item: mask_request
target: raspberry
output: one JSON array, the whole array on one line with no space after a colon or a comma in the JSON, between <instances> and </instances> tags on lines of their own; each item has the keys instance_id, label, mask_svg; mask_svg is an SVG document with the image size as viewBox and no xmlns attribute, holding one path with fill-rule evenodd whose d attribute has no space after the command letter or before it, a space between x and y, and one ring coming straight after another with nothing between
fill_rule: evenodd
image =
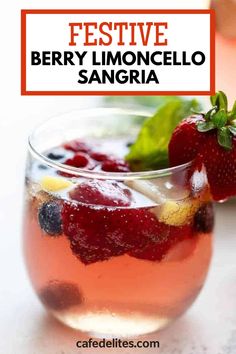
<instances>
[{"instance_id":1,"label":"raspberry","mask_svg":"<svg viewBox=\"0 0 236 354\"><path fill-rule=\"evenodd\" d=\"M194 217L194 227L195 231L205 233L211 233L214 227L214 212L212 203L207 203L205 204L199 208Z\"/></svg>"},{"instance_id":2,"label":"raspberry","mask_svg":"<svg viewBox=\"0 0 236 354\"><path fill-rule=\"evenodd\" d=\"M67 165L79 168L93 169L96 165L96 163L92 160L90 158L87 154L83 153L77 153L71 158L66 160L65 163Z\"/></svg>"},{"instance_id":3,"label":"raspberry","mask_svg":"<svg viewBox=\"0 0 236 354\"><path fill-rule=\"evenodd\" d=\"M43 203L38 212L38 221L41 228L46 233L51 236L57 236L61 234L62 233L61 226L61 206L59 202L55 201L48 201L44 203Z\"/></svg>"},{"instance_id":4,"label":"raspberry","mask_svg":"<svg viewBox=\"0 0 236 354\"><path fill-rule=\"evenodd\" d=\"M92 152L90 155L91 158L97 161L101 162L108 159L108 155L104 154L105 153L96 152Z\"/></svg>"},{"instance_id":5,"label":"raspberry","mask_svg":"<svg viewBox=\"0 0 236 354\"><path fill-rule=\"evenodd\" d=\"M75 284L67 282L60 282L56 280L54 281L50 281L48 285L39 292L39 297L44 305L49 308L53 310L64 310L69 308L73 306L80 305L82 302L82 297L80 292L78 288Z\"/></svg>"},{"instance_id":6,"label":"raspberry","mask_svg":"<svg viewBox=\"0 0 236 354\"><path fill-rule=\"evenodd\" d=\"M130 169L128 164L122 159L115 159L109 158L103 162L101 167L103 171L112 172L130 172Z\"/></svg>"},{"instance_id":7,"label":"raspberry","mask_svg":"<svg viewBox=\"0 0 236 354\"><path fill-rule=\"evenodd\" d=\"M63 147L67 150L68 150L72 151L76 153L77 152L82 152L87 153L91 151L91 147L87 144L81 141L77 140L73 140L63 145Z\"/></svg>"},{"instance_id":8,"label":"raspberry","mask_svg":"<svg viewBox=\"0 0 236 354\"><path fill-rule=\"evenodd\" d=\"M89 180L85 182L83 182L74 189L74 190L70 192L70 197L75 200L83 203L96 205L109 206L130 206L132 197L129 189L120 187L116 182L111 182L96 180Z\"/></svg>"},{"instance_id":9,"label":"raspberry","mask_svg":"<svg viewBox=\"0 0 236 354\"><path fill-rule=\"evenodd\" d=\"M94 262L106 260L111 257L121 255L127 252L131 252L131 255L143 258L142 252L145 247L150 244L158 244L166 245L169 235L169 226L158 222L154 215L147 209L119 209L97 208L89 206L79 205L68 202L64 202L62 211L63 231L70 241L73 253L85 264L89 264ZM152 256L148 255L148 259L153 260Z\"/></svg>"},{"instance_id":10,"label":"raspberry","mask_svg":"<svg viewBox=\"0 0 236 354\"><path fill-rule=\"evenodd\" d=\"M110 227L109 222L109 215L113 212L106 209L96 209L86 206L79 205L65 201L62 210L63 230L65 234L69 239L71 244L71 248L73 252L84 264L88 264L109 259L110 257L123 254L124 250L110 241L106 236L108 228Z\"/></svg>"}]
</instances>

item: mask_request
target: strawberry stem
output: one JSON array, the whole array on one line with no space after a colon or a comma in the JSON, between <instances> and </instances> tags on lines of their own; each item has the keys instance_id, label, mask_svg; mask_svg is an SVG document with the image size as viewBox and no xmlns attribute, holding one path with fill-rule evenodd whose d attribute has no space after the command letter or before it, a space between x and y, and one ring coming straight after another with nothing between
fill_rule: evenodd
<instances>
[{"instance_id":1,"label":"strawberry stem","mask_svg":"<svg viewBox=\"0 0 236 354\"><path fill-rule=\"evenodd\" d=\"M211 100L212 107L207 113L203 114L205 121L198 123L197 127L198 131L204 133L215 130L217 131L217 138L219 145L228 150L232 148L232 140L235 135L236 137L236 100L231 111L228 111L228 102L226 94L222 91L218 91L215 95L210 97L210 102Z\"/></svg>"}]
</instances>

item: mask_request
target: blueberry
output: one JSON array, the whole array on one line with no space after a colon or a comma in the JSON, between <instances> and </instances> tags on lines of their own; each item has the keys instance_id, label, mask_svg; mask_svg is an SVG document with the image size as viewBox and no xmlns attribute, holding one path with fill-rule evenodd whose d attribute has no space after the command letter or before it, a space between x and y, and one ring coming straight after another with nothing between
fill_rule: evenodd
<instances>
[{"instance_id":1,"label":"blueberry","mask_svg":"<svg viewBox=\"0 0 236 354\"><path fill-rule=\"evenodd\" d=\"M47 157L52 160L59 160L65 157L64 156L64 155L51 152L47 154Z\"/></svg>"},{"instance_id":2,"label":"blueberry","mask_svg":"<svg viewBox=\"0 0 236 354\"><path fill-rule=\"evenodd\" d=\"M214 212L212 203L207 203L205 204L199 208L194 217L194 228L197 232L208 233L212 232L212 231L214 227Z\"/></svg>"},{"instance_id":3,"label":"blueberry","mask_svg":"<svg viewBox=\"0 0 236 354\"><path fill-rule=\"evenodd\" d=\"M48 201L44 203L43 203L38 212L38 221L41 228L44 231L49 235L53 236L57 236L61 234L62 233L61 220L61 206L59 202L53 201Z\"/></svg>"},{"instance_id":4,"label":"blueberry","mask_svg":"<svg viewBox=\"0 0 236 354\"><path fill-rule=\"evenodd\" d=\"M39 164L38 167L39 169L44 170L48 169L49 168L45 165Z\"/></svg>"}]
</instances>

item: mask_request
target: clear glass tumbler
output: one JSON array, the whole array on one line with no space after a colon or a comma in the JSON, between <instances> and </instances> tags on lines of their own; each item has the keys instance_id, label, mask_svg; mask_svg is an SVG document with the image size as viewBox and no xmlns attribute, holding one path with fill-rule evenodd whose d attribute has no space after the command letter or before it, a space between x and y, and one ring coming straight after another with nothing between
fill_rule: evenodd
<instances>
[{"instance_id":1,"label":"clear glass tumbler","mask_svg":"<svg viewBox=\"0 0 236 354\"><path fill-rule=\"evenodd\" d=\"M29 149L26 173L24 224L24 252L27 267L32 284L39 298L48 311L66 325L94 336L112 336L127 337L152 332L164 327L184 312L193 303L203 286L208 270L212 252L213 210L204 166L194 167L192 162L172 168L154 171L136 172L107 172L95 169L78 168L64 164L61 145L76 138L83 142L92 141L102 145L105 150L110 148L117 154L124 155L127 143L136 138L141 122L148 114L144 112L137 112L118 109L92 109L90 110L73 112L47 121L35 130L29 138ZM72 191L77 189L83 182L96 183L101 192L111 188L112 206L105 203L87 202L86 189L83 201L74 200ZM129 199L132 203L119 203L120 192ZM58 155L49 154L56 146Z\"/></svg>"}]
</instances>

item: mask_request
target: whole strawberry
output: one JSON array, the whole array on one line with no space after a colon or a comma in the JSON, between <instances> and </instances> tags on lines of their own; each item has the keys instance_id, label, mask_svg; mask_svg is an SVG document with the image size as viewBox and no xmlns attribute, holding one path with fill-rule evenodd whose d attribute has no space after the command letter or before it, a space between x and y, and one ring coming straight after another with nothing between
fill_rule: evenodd
<instances>
[{"instance_id":1,"label":"whole strawberry","mask_svg":"<svg viewBox=\"0 0 236 354\"><path fill-rule=\"evenodd\" d=\"M200 122L204 122L204 118L202 114L197 114L189 117L180 122L180 124L176 128L173 133L169 145L169 161L171 166L174 166L186 163L193 160L196 156L201 146L205 142L206 138L205 134L200 133L196 128L197 124Z\"/></svg>"},{"instance_id":2,"label":"whole strawberry","mask_svg":"<svg viewBox=\"0 0 236 354\"><path fill-rule=\"evenodd\" d=\"M169 145L169 161L171 166L175 166L196 159L204 164L206 169L208 179L213 199L217 201L223 200L236 195L236 102L232 110L228 112L228 102L225 94L221 91L211 98L212 108L205 114L194 115L183 120L176 128L171 138Z\"/></svg>"}]
</instances>

